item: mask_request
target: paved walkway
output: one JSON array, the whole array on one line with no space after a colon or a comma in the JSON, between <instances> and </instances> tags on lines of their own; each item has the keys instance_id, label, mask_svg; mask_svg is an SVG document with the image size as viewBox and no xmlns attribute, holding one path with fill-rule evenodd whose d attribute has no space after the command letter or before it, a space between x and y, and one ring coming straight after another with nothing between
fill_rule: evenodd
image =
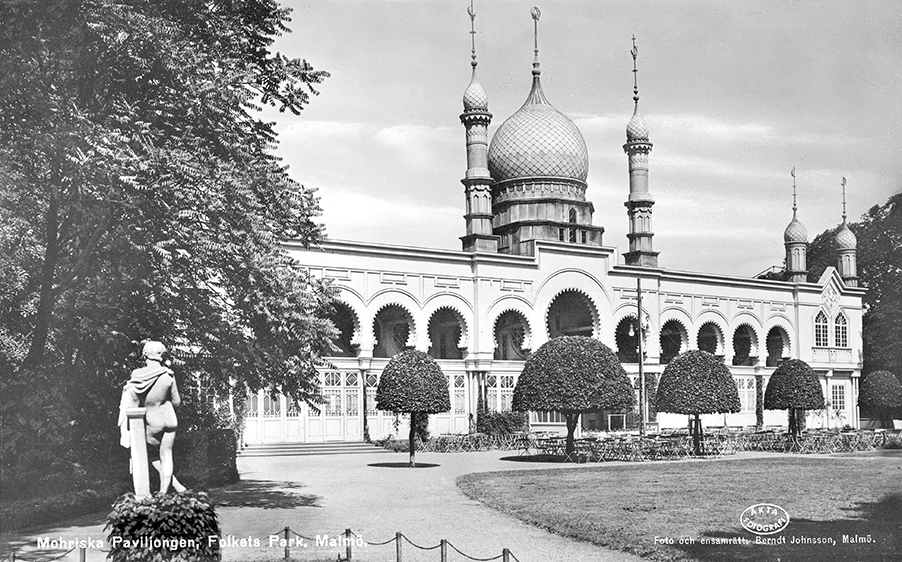
<instances>
[{"instance_id":1,"label":"paved walkway","mask_svg":"<svg viewBox=\"0 0 902 562\"><path fill-rule=\"evenodd\" d=\"M492 452L472 453L419 453L418 463L439 465L415 470L377 465L406 463L406 453L285 457L238 458L242 482L215 492L222 535L228 543L222 546L223 561L281 561L285 549L277 544L270 545L269 536L288 526L305 537L337 536L347 528L368 542L380 542L392 539L398 530L419 546L436 546L443 537L467 555L483 559L498 556L506 546L519 561L565 561L569 562L640 561L638 557L561 537L524 523L466 498L456 487L456 477L475 472L561 468L575 471L591 465L570 465L514 462L498 460L517 452ZM18 558L47 559L65 552L53 548L39 553L35 548L37 537L72 539L104 539L102 513L63 526L5 538L5 542L30 553ZM305 541L307 547L292 546L292 558L300 560L334 560L343 547L321 546ZM354 559L366 562L395 561L394 542L384 546L354 546ZM439 561L439 550L421 551L404 542L403 561ZM106 554L98 550L87 550L87 562L102 562ZM466 560L449 548L449 561ZM60 559L64 562L77 561L76 551Z\"/></svg>"}]
</instances>

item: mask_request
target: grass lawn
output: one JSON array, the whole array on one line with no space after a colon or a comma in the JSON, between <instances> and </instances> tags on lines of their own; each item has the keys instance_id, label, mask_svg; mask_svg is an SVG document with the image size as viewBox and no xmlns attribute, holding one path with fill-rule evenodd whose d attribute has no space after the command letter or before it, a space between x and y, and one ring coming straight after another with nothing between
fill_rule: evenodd
<instances>
[{"instance_id":1,"label":"grass lawn","mask_svg":"<svg viewBox=\"0 0 902 562\"><path fill-rule=\"evenodd\" d=\"M788 456L693 462L664 462L571 469L469 474L458 479L459 488L469 497L555 533L633 553L655 560L748 561L902 561L902 455L851 458ZM770 537L787 544L755 545L755 535L743 529L738 519L745 508L760 503L773 503L788 511L791 520L786 530ZM705 544L701 542L733 538L751 539L751 545ZM833 539L837 544L789 544L802 538ZM843 535L870 537L873 543L843 543ZM680 544L680 538L692 537L692 544ZM673 544L662 544L663 539L673 539Z\"/></svg>"}]
</instances>

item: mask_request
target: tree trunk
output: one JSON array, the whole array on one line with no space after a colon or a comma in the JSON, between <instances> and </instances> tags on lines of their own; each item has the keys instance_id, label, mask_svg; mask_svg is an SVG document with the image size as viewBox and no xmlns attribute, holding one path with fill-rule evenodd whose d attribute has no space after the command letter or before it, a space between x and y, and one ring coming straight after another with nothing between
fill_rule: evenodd
<instances>
[{"instance_id":1,"label":"tree trunk","mask_svg":"<svg viewBox=\"0 0 902 562\"><path fill-rule=\"evenodd\" d=\"M43 361L54 305L53 288L59 251L59 200L58 189L51 185L49 201L49 205L46 216L45 251L41 271L39 298L35 316L35 322L27 355L22 364L22 369L32 369L40 365Z\"/></svg>"},{"instance_id":2,"label":"tree trunk","mask_svg":"<svg viewBox=\"0 0 902 562\"><path fill-rule=\"evenodd\" d=\"M693 429L693 445L694 453L697 457L704 454L702 443L703 433L699 413L695 413L692 421Z\"/></svg>"},{"instance_id":3,"label":"tree trunk","mask_svg":"<svg viewBox=\"0 0 902 562\"><path fill-rule=\"evenodd\" d=\"M410 415L409 447L409 464L410 468L416 468L415 459L415 451L416 449L415 444L417 412L411 412Z\"/></svg>"},{"instance_id":4,"label":"tree trunk","mask_svg":"<svg viewBox=\"0 0 902 562\"><path fill-rule=\"evenodd\" d=\"M790 408L788 411L788 430L791 436L795 437L798 433L796 409Z\"/></svg>"},{"instance_id":5,"label":"tree trunk","mask_svg":"<svg viewBox=\"0 0 902 562\"><path fill-rule=\"evenodd\" d=\"M580 415L578 414L565 414L566 423L568 432L565 447L566 455L570 456L575 451L574 436L577 421Z\"/></svg>"}]
</instances>

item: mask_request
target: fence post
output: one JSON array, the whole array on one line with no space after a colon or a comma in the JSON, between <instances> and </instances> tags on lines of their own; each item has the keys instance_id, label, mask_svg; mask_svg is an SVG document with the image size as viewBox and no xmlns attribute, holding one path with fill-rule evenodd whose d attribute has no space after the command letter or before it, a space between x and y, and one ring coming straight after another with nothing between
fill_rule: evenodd
<instances>
[{"instance_id":1,"label":"fence post","mask_svg":"<svg viewBox=\"0 0 902 562\"><path fill-rule=\"evenodd\" d=\"M503 548L502 557L502 561L505 562L510 562L510 552L507 548Z\"/></svg>"},{"instance_id":2,"label":"fence post","mask_svg":"<svg viewBox=\"0 0 902 562\"><path fill-rule=\"evenodd\" d=\"M402 535L400 532L396 532L396 562L402 562L402 543L401 541Z\"/></svg>"},{"instance_id":3,"label":"fence post","mask_svg":"<svg viewBox=\"0 0 902 562\"><path fill-rule=\"evenodd\" d=\"M86 560L86 549L85 547L81 547L80 549L79 547L79 562L85 562Z\"/></svg>"},{"instance_id":4,"label":"fence post","mask_svg":"<svg viewBox=\"0 0 902 562\"><path fill-rule=\"evenodd\" d=\"M283 531L285 543L284 558L287 562L290 558L289 535L290 530L288 526L286 526Z\"/></svg>"},{"instance_id":5,"label":"fence post","mask_svg":"<svg viewBox=\"0 0 902 562\"><path fill-rule=\"evenodd\" d=\"M441 539L440 548L440 558L441 562L447 562L447 540L445 539Z\"/></svg>"},{"instance_id":6,"label":"fence post","mask_svg":"<svg viewBox=\"0 0 902 562\"><path fill-rule=\"evenodd\" d=\"M15 553L14 551L10 553L10 562L16 562L16 558Z\"/></svg>"},{"instance_id":7,"label":"fence post","mask_svg":"<svg viewBox=\"0 0 902 562\"><path fill-rule=\"evenodd\" d=\"M346 544L346 560L352 560L352 545L351 538L352 532L350 528L345 530Z\"/></svg>"}]
</instances>

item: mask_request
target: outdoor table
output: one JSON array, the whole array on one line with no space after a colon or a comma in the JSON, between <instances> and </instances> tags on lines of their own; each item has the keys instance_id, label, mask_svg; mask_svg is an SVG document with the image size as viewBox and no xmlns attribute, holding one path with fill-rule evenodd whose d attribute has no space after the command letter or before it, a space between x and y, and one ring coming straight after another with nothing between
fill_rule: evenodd
<instances>
[{"instance_id":1,"label":"outdoor table","mask_svg":"<svg viewBox=\"0 0 902 562\"><path fill-rule=\"evenodd\" d=\"M535 434L523 433L519 435L516 441L516 445L518 449L518 456L530 456L532 451L537 453L537 440Z\"/></svg>"}]
</instances>

